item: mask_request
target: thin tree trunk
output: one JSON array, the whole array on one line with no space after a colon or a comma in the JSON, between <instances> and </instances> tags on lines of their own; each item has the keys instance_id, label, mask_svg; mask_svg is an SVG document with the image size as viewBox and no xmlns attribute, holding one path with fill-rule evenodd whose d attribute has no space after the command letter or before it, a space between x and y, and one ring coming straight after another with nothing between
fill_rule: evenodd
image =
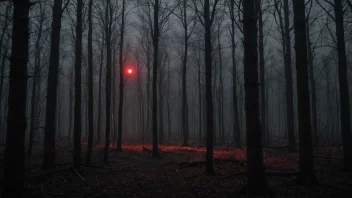
<instances>
[{"instance_id":1,"label":"thin tree trunk","mask_svg":"<svg viewBox=\"0 0 352 198\"><path fill-rule=\"evenodd\" d=\"M31 117L30 126L29 141L28 152L27 150L28 155L32 155L32 150L34 139L34 134L36 119L38 119L36 116L37 103L36 99L37 95L37 89L38 77L41 64L40 58L41 53L40 42L42 34L43 25L44 17L44 13L42 9L42 5L40 3L40 11L41 13L40 18L40 22L38 32L38 34L35 46L36 51L35 54L35 62L34 67L33 78L31 96Z\"/></svg>"},{"instance_id":2,"label":"thin tree trunk","mask_svg":"<svg viewBox=\"0 0 352 198\"><path fill-rule=\"evenodd\" d=\"M82 18L83 4L83 0L77 0L77 18L76 35L75 58L75 96L74 119L74 137L73 164L76 169L79 169L81 160L81 133L82 127L81 122L82 124L81 115L81 76L82 54Z\"/></svg>"},{"instance_id":3,"label":"thin tree trunk","mask_svg":"<svg viewBox=\"0 0 352 198\"><path fill-rule=\"evenodd\" d=\"M112 58L111 60L112 55L111 48L111 43L112 23L112 11L111 7L110 0L107 0L106 5L105 21L106 25L105 29L107 54L106 75L106 84L105 88L106 94L106 124L105 138L104 157L104 162L108 162L109 157L110 137L110 133L111 125L110 127L111 117L110 113L111 99L111 64Z\"/></svg>"},{"instance_id":4,"label":"thin tree trunk","mask_svg":"<svg viewBox=\"0 0 352 198\"><path fill-rule=\"evenodd\" d=\"M89 0L88 7L88 23L89 27L88 32L88 93L88 129L89 133L88 138L88 144L85 161L88 164L90 164L93 146L93 133L94 128L93 124L94 120L93 115L94 114L93 109L93 54L92 37L93 27L92 18L92 14L93 0Z\"/></svg>"},{"instance_id":5,"label":"thin tree trunk","mask_svg":"<svg viewBox=\"0 0 352 198\"><path fill-rule=\"evenodd\" d=\"M119 94L119 98L118 117L118 133L117 146L117 150L121 152L122 150L122 128L123 117L122 112L123 108L124 90L124 72L125 72L123 60L124 37L125 21L125 0L123 0L122 3L122 14L121 18L122 18L121 24L120 41L120 53L119 57L120 71L120 77Z\"/></svg>"},{"instance_id":6,"label":"thin tree trunk","mask_svg":"<svg viewBox=\"0 0 352 198\"><path fill-rule=\"evenodd\" d=\"M344 29L343 9L341 0L334 0L334 7L336 23L337 51L338 49L338 70L339 84L340 106L341 135L344 151L344 170L352 173L352 139L350 119L350 107L348 83L347 60L346 55Z\"/></svg>"},{"instance_id":7,"label":"thin tree trunk","mask_svg":"<svg viewBox=\"0 0 352 198\"><path fill-rule=\"evenodd\" d=\"M206 90L206 132L207 136L206 147L206 171L209 175L214 173L213 159L214 129L213 104L212 83L212 53L211 32L212 20L210 10L210 0L204 0L204 14L205 36L205 68Z\"/></svg>"},{"instance_id":8,"label":"thin tree trunk","mask_svg":"<svg viewBox=\"0 0 352 198\"><path fill-rule=\"evenodd\" d=\"M311 106L312 118L312 129L313 145L317 145L319 144L317 126L317 102L316 85L315 76L314 76L313 51L311 44L310 35L310 30L309 21L306 22L307 41L308 59L309 75L311 98L312 96L311 101L312 108Z\"/></svg>"},{"instance_id":9,"label":"thin tree trunk","mask_svg":"<svg viewBox=\"0 0 352 198\"><path fill-rule=\"evenodd\" d=\"M241 148L240 123L239 125L239 121L238 105L237 86L237 74L236 57L236 53L235 32L235 13L234 8L235 4L235 0L231 0L230 5L231 26L231 39L232 59L232 76L233 106L234 121L233 124L233 142L236 146L236 148Z\"/></svg>"},{"instance_id":10,"label":"thin tree trunk","mask_svg":"<svg viewBox=\"0 0 352 198\"><path fill-rule=\"evenodd\" d=\"M2 137L3 133L3 129L2 114L1 108L2 110L2 97L3 87L5 79L4 80L5 68L5 62L7 58L9 43L9 39L7 39L6 42L5 46L5 50L4 54L1 50L3 49L0 47L0 54L2 54L3 53L1 66L0 73L0 134ZM7 5L9 6L6 6L4 23L2 32L0 38L0 46L4 46L3 45L3 41L9 25L9 19L10 15L11 5Z\"/></svg>"},{"instance_id":11,"label":"thin tree trunk","mask_svg":"<svg viewBox=\"0 0 352 198\"><path fill-rule=\"evenodd\" d=\"M267 187L264 174L262 142L261 124L259 116L259 93L258 70L257 40L257 20L255 16L255 0L245 0L243 3L243 13L244 49L244 69L245 91L246 126L247 134L247 154L248 176L248 186L247 184L248 195L262 195Z\"/></svg>"},{"instance_id":12,"label":"thin tree trunk","mask_svg":"<svg viewBox=\"0 0 352 198\"><path fill-rule=\"evenodd\" d=\"M263 141L266 145L268 143L268 139L266 131L266 110L265 89L265 71L264 50L264 43L263 22L263 16L262 5L262 0L258 0L258 11L259 31L259 60L260 80L260 111L261 129L263 136Z\"/></svg>"},{"instance_id":13,"label":"thin tree trunk","mask_svg":"<svg viewBox=\"0 0 352 198\"><path fill-rule=\"evenodd\" d=\"M153 40L153 75L152 90L153 94L152 109L152 123L153 139L153 143L152 156L156 158L160 157L158 150L158 137L157 110L157 77L158 63L159 53L158 55L159 47L159 36L160 32L159 27L159 0L155 0L154 3L154 19Z\"/></svg>"},{"instance_id":14,"label":"thin tree trunk","mask_svg":"<svg viewBox=\"0 0 352 198\"><path fill-rule=\"evenodd\" d=\"M183 140L183 144L184 146L188 145L189 133L188 116L187 87L187 70L188 50L188 42L189 38L188 33L187 10L186 7L187 5L185 0L182 2L183 16L183 22L182 20L184 31L184 51L182 63L182 118L182 122Z\"/></svg>"},{"instance_id":15,"label":"thin tree trunk","mask_svg":"<svg viewBox=\"0 0 352 198\"><path fill-rule=\"evenodd\" d=\"M162 144L163 142L164 130L163 107L164 103L163 98L163 91L164 93L163 86L163 69L160 69L159 72L159 81L158 85L159 85L158 89L159 95L159 144Z\"/></svg>"},{"instance_id":16,"label":"thin tree trunk","mask_svg":"<svg viewBox=\"0 0 352 198\"><path fill-rule=\"evenodd\" d=\"M4 156L4 184L3 197L23 197L25 170L25 142L26 120L26 108L27 86L27 64L28 60L29 24L29 12L30 4L29 0L13 0L14 11L13 14L12 42L9 89L8 104L7 131L6 144Z\"/></svg>"},{"instance_id":17,"label":"thin tree trunk","mask_svg":"<svg viewBox=\"0 0 352 198\"><path fill-rule=\"evenodd\" d=\"M299 142L299 153L300 157L299 168L299 178L300 182L305 183L311 183L316 181L314 170L313 152L312 143L312 138L311 123L309 91L308 72L307 46L307 42L301 42L306 41L305 5L305 1L293 1L294 20L295 36L296 65L297 75L297 91L298 113Z\"/></svg>"},{"instance_id":18,"label":"thin tree trunk","mask_svg":"<svg viewBox=\"0 0 352 198\"><path fill-rule=\"evenodd\" d=\"M101 92L102 84L102 79L103 63L104 41L101 45L100 54L100 61L99 76L99 80L98 97L98 110L97 127L97 131L96 144L100 144L101 142L101 129L102 131L101 124L101 112L102 106L101 102L102 98L102 90Z\"/></svg>"},{"instance_id":19,"label":"thin tree trunk","mask_svg":"<svg viewBox=\"0 0 352 198\"><path fill-rule=\"evenodd\" d=\"M73 84L74 72L72 67L72 70L70 72L70 80L69 97L69 123L68 140L68 147L70 151L72 144L71 145L72 132L73 126L72 128L73 121L72 117L73 113L73 98L74 100L73 91Z\"/></svg>"},{"instance_id":20,"label":"thin tree trunk","mask_svg":"<svg viewBox=\"0 0 352 198\"><path fill-rule=\"evenodd\" d=\"M49 65L48 78L47 95L45 125L44 142L44 146L43 169L54 168L55 164L55 147L56 129L55 120L57 104L58 75L59 69L60 47L60 32L61 28L62 8L62 0L58 0L54 2L53 15L52 27L51 36L51 45Z\"/></svg>"},{"instance_id":21,"label":"thin tree trunk","mask_svg":"<svg viewBox=\"0 0 352 198\"><path fill-rule=\"evenodd\" d=\"M286 98L287 112L286 110L287 115L286 120L287 118L288 143L289 141L289 152L291 152L295 151L294 121L293 100L293 91L292 74L291 61L292 63L291 56L291 40L290 33L289 12L289 7L288 0L284 0L284 8L285 30L285 41L284 39L286 54L285 52L286 58L285 70L286 92Z\"/></svg>"}]
</instances>

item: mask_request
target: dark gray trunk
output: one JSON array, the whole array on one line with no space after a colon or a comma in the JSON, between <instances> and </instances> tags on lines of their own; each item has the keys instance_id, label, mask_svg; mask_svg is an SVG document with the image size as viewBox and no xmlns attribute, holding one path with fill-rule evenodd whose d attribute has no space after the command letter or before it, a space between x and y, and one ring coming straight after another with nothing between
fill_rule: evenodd
<instances>
[{"instance_id":1,"label":"dark gray trunk","mask_svg":"<svg viewBox=\"0 0 352 198\"><path fill-rule=\"evenodd\" d=\"M187 5L185 0L182 2L183 16L183 20L182 22L184 30L184 51L182 63L182 117L181 115L182 121L183 141L183 145L188 145L189 134L188 117L188 112L187 91L187 70L188 50L188 42L189 38L188 33L187 10L186 7Z\"/></svg>"},{"instance_id":2,"label":"dark gray trunk","mask_svg":"<svg viewBox=\"0 0 352 198\"><path fill-rule=\"evenodd\" d=\"M257 6L258 11L259 31L259 60L260 80L260 111L261 129L263 136L263 141L266 145L269 141L269 138L266 129L266 114L265 85L265 70L264 49L264 43L263 22L263 13L261 3L263 2L260 0L258 0L258 8Z\"/></svg>"},{"instance_id":3,"label":"dark gray trunk","mask_svg":"<svg viewBox=\"0 0 352 198\"><path fill-rule=\"evenodd\" d=\"M54 168L55 164L55 149L56 127L56 120L57 96L58 82L59 68L60 46L60 32L61 28L62 8L62 0L54 1L53 16L53 20L51 25L52 29L51 34L51 45L48 76L47 96L45 120L44 146L43 169Z\"/></svg>"},{"instance_id":4,"label":"dark gray trunk","mask_svg":"<svg viewBox=\"0 0 352 198\"><path fill-rule=\"evenodd\" d=\"M125 71L123 62L123 58L124 38L125 18L125 0L123 0L122 5L122 14L121 18L122 18L121 24L120 41L120 53L119 57L120 73L119 95L118 117L118 133L117 146L117 150L121 152L122 150L122 127L123 117L122 112L123 108L124 90L124 73Z\"/></svg>"},{"instance_id":5,"label":"dark gray trunk","mask_svg":"<svg viewBox=\"0 0 352 198\"><path fill-rule=\"evenodd\" d=\"M89 0L88 9L88 23L89 27L88 32L88 145L86 154L85 159L86 164L90 164L93 146L93 133L94 128L93 123L94 123L93 116L94 112L93 111L93 54L92 37L93 27L92 18L92 14L93 0Z\"/></svg>"},{"instance_id":6,"label":"dark gray trunk","mask_svg":"<svg viewBox=\"0 0 352 198\"><path fill-rule=\"evenodd\" d=\"M334 7L336 23L337 51L338 49L338 70L339 84L340 106L340 111L341 131L341 135L344 151L344 169L352 174L352 139L350 119L350 110L349 97L347 64L345 44L344 27L344 20L342 4L341 0L334 0Z\"/></svg>"},{"instance_id":7,"label":"dark gray trunk","mask_svg":"<svg viewBox=\"0 0 352 198\"><path fill-rule=\"evenodd\" d=\"M110 133L111 125L110 127L111 119L110 111L111 101L111 70L112 54L111 45L112 23L112 17L113 13L112 12L110 0L106 0L105 21L106 25L105 29L106 47L107 58L106 69L106 84L105 88L106 100L106 112L105 110L106 116L105 136L104 157L104 162L108 162L109 157L110 137Z\"/></svg>"},{"instance_id":8,"label":"dark gray trunk","mask_svg":"<svg viewBox=\"0 0 352 198\"><path fill-rule=\"evenodd\" d=\"M296 63L297 79L297 86L298 118L299 140L299 153L300 157L299 168L299 178L300 182L305 183L311 183L316 181L314 170L313 152L312 143L311 119L310 110L310 104L308 74L307 43L305 21L305 1L293 1L294 20L295 38Z\"/></svg>"},{"instance_id":9,"label":"dark gray trunk","mask_svg":"<svg viewBox=\"0 0 352 198\"><path fill-rule=\"evenodd\" d=\"M287 127L288 134L289 152L291 152L295 151L294 120L293 101L293 91L292 72L292 68L291 63L292 65L291 54L291 36L290 38L289 8L288 0L284 0L284 9L285 31L285 41L284 39L285 47L285 54L286 58L285 65L285 72L286 94L286 103L287 109L286 113L287 113L286 117Z\"/></svg>"},{"instance_id":10,"label":"dark gray trunk","mask_svg":"<svg viewBox=\"0 0 352 198\"><path fill-rule=\"evenodd\" d=\"M23 197L25 170L25 142L26 120L26 108L27 86L27 80L28 76L27 73L28 51L29 30L28 26L29 22L29 10L30 4L29 0L13 0L14 12L13 11L12 43L9 85L7 131L6 143L4 157L4 182L3 197Z\"/></svg>"},{"instance_id":11,"label":"dark gray trunk","mask_svg":"<svg viewBox=\"0 0 352 198\"><path fill-rule=\"evenodd\" d=\"M214 126L213 105L212 82L212 52L211 31L212 21L210 9L210 0L204 0L204 11L205 45L205 79L206 83L205 87L206 97L206 136L207 134L206 141L206 171L209 175L214 173L213 158L214 130Z\"/></svg>"},{"instance_id":12,"label":"dark gray trunk","mask_svg":"<svg viewBox=\"0 0 352 198\"><path fill-rule=\"evenodd\" d=\"M236 57L236 53L235 32L235 13L234 8L235 4L235 0L231 0L230 5L231 26L231 38L232 58L232 76L233 106L234 121L233 124L233 142L236 146L236 148L240 148L241 146L241 137L239 119L238 107L237 86L237 74Z\"/></svg>"},{"instance_id":13,"label":"dark gray trunk","mask_svg":"<svg viewBox=\"0 0 352 198\"><path fill-rule=\"evenodd\" d=\"M104 44L106 42L103 42L101 46L100 53L100 61L99 76L99 80L98 97L98 108L97 129L96 144L100 144L101 142L101 132L102 128L101 125L101 112L102 106L101 102L102 98L102 90L101 92L102 86L102 76L103 68Z\"/></svg>"},{"instance_id":14,"label":"dark gray trunk","mask_svg":"<svg viewBox=\"0 0 352 198\"><path fill-rule=\"evenodd\" d=\"M152 105L152 125L153 139L153 143L152 156L156 158L160 157L158 150L158 138L157 109L157 80L158 62L159 54L158 56L159 44L159 14L159 0L155 0L154 3L154 14L153 45L153 72L152 93L152 98L153 96Z\"/></svg>"},{"instance_id":15,"label":"dark gray trunk","mask_svg":"<svg viewBox=\"0 0 352 198\"><path fill-rule=\"evenodd\" d=\"M248 195L263 195L267 187L265 179L263 161L262 138L259 108L259 93L258 70L257 38L257 21L255 5L257 0L245 0L243 3L243 12L244 50L244 70L245 92L245 104L247 139L247 155L248 177L248 186L247 184Z\"/></svg>"},{"instance_id":16,"label":"dark gray trunk","mask_svg":"<svg viewBox=\"0 0 352 198\"><path fill-rule=\"evenodd\" d=\"M309 72L309 79L310 85L311 99L312 125L312 129L313 145L317 145L319 144L317 126L318 119L317 118L317 100L316 87L316 83L314 73L314 62L313 51L311 42L310 37L310 32L309 19L306 24L307 40L307 48L308 52L307 53Z\"/></svg>"},{"instance_id":17,"label":"dark gray trunk","mask_svg":"<svg viewBox=\"0 0 352 198\"><path fill-rule=\"evenodd\" d=\"M43 26L44 16L45 18L44 14L41 3L40 6L40 15L40 21L39 25L38 34L35 46L36 51L35 52L35 59L33 77L32 87L31 94L31 115L29 139L28 152L27 150L28 155L31 155L33 146L34 138L35 125L37 118L38 120L37 113L37 99L36 101L37 95L37 85L40 67L41 65L41 56L40 58L41 52L40 41L41 39Z\"/></svg>"},{"instance_id":18,"label":"dark gray trunk","mask_svg":"<svg viewBox=\"0 0 352 198\"><path fill-rule=\"evenodd\" d=\"M83 0L77 0L77 22L76 31L75 54L75 94L74 117L74 136L73 159L73 166L77 169L79 169L81 160L81 134L82 128L81 121L82 123L81 116L81 76L82 54L82 20L83 4Z\"/></svg>"}]
</instances>

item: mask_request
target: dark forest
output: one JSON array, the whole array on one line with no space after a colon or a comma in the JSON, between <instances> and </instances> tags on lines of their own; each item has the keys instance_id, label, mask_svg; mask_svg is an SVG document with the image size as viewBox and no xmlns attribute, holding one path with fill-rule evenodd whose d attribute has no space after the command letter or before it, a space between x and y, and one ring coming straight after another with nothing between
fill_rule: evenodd
<instances>
[{"instance_id":1,"label":"dark forest","mask_svg":"<svg viewBox=\"0 0 352 198\"><path fill-rule=\"evenodd\" d=\"M352 131L351 127L352 77L352 0L0 0L0 197L260 197L352 197Z\"/></svg>"}]
</instances>

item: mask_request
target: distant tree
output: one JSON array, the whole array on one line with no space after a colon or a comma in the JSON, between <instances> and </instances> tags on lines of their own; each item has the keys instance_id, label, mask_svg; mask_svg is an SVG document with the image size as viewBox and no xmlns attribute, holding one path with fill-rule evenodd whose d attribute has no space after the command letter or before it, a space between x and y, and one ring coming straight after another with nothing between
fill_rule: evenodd
<instances>
[{"instance_id":1,"label":"distant tree","mask_svg":"<svg viewBox=\"0 0 352 198\"><path fill-rule=\"evenodd\" d=\"M92 43L93 41L92 37L93 31L92 12L93 4L93 0L89 0L88 5L88 23L89 27L88 32L88 127L88 145L86 154L85 159L85 161L88 165L90 163L93 146L93 135L94 129L93 122L94 124L93 115L93 47Z\"/></svg>"},{"instance_id":2,"label":"distant tree","mask_svg":"<svg viewBox=\"0 0 352 198\"><path fill-rule=\"evenodd\" d=\"M193 2L197 16L204 28L205 34L204 40L205 44L205 80L206 86L205 84L206 98L206 172L209 174L215 174L213 163L213 155L214 133L214 118L213 111L214 113L213 104L212 81L212 42L211 31L216 11L216 8L220 0L216 0L213 2L212 11L210 11L211 7L210 0L205 0L203 6L203 14L198 8L197 1L193 0Z\"/></svg>"},{"instance_id":3,"label":"distant tree","mask_svg":"<svg viewBox=\"0 0 352 198\"><path fill-rule=\"evenodd\" d=\"M56 127L55 120L57 104L57 92L58 82L59 68L60 46L60 39L61 21L63 9L62 6L62 0L54 1L53 14L52 26L51 37L51 42L49 64L48 79L46 108L45 121L44 144L44 150L43 167L44 169L51 168L55 167L55 147Z\"/></svg>"},{"instance_id":4,"label":"distant tree","mask_svg":"<svg viewBox=\"0 0 352 198\"><path fill-rule=\"evenodd\" d=\"M305 8L305 1L293 1L294 22L295 36L295 41L297 81L297 90L298 112L298 118L299 140L299 153L300 157L299 168L299 179L301 183L307 184L314 183L316 180L314 169L313 155L311 122L310 105L309 93L308 70L307 46L307 42L301 42L303 41L307 41L306 37Z\"/></svg>"},{"instance_id":5,"label":"distant tree","mask_svg":"<svg viewBox=\"0 0 352 198\"><path fill-rule=\"evenodd\" d=\"M81 76L82 54L82 44L83 24L82 20L83 16L83 0L77 0L77 15L76 21L77 19L76 26L76 37L75 35L76 40L75 45L75 94L74 117L74 136L73 159L73 164L76 169L79 169L81 160L81 134L82 128L81 121L82 123L81 116Z\"/></svg>"},{"instance_id":6,"label":"distant tree","mask_svg":"<svg viewBox=\"0 0 352 198\"><path fill-rule=\"evenodd\" d=\"M29 136L28 155L31 155L34 141L34 133L35 129L37 117L37 96L38 96L37 92L41 90L37 90L38 86L37 85L40 78L39 78L41 63L41 52L42 47L40 44L42 38L43 28L43 24L46 16L45 14L45 10L43 7L42 3L39 3L39 14L38 19L37 19L39 23L38 32L35 45L35 55L33 77L31 93L31 108L30 127Z\"/></svg>"},{"instance_id":7,"label":"distant tree","mask_svg":"<svg viewBox=\"0 0 352 198\"><path fill-rule=\"evenodd\" d=\"M29 16L30 0L13 0L12 2L14 7L12 33L12 46L11 53L9 91L8 102L7 133L4 157L4 186L3 197L23 197L25 169L25 147L26 115L27 83L28 41L29 43Z\"/></svg>"},{"instance_id":8,"label":"distant tree","mask_svg":"<svg viewBox=\"0 0 352 198\"><path fill-rule=\"evenodd\" d=\"M256 9L255 7L257 0L245 0L243 3L243 22L244 44L244 69L245 91L246 126L247 132L247 155L248 177L248 183L247 188L249 196L258 195L263 195L267 187L265 179L263 161L262 136L259 108L259 94L258 71L258 61L257 42L257 24Z\"/></svg>"},{"instance_id":9,"label":"distant tree","mask_svg":"<svg viewBox=\"0 0 352 198\"><path fill-rule=\"evenodd\" d=\"M122 0L122 7L120 36L120 52L119 56L120 74L119 93L119 97L118 116L118 127L117 150L121 152L122 150L122 127L123 117L122 112L123 108L124 90L124 80L125 70L123 58L124 48L124 44L125 24L125 0Z\"/></svg>"}]
</instances>

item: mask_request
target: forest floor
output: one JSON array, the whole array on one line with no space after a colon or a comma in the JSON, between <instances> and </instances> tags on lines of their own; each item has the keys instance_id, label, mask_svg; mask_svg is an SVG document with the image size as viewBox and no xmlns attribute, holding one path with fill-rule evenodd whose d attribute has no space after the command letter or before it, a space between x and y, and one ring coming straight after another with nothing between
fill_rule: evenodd
<instances>
[{"instance_id":1,"label":"forest floor","mask_svg":"<svg viewBox=\"0 0 352 198\"><path fill-rule=\"evenodd\" d=\"M246 149L236 149L230 146L222 147L215 147L214 158L215 175L205 175L205 148L200 146L181 147L177 146L160 146L160 153L163 159L152 159L151 154L151 145L130 144L123 146L123 152L119 153L112 148L110 151L108 164L103 163L103 146L99 146L94 149L91 165L81 164L79 172L71 166L72 157L68 149L58 147L57 158L57 166L56 170L42 171L40 165L42 156L36 153L30 157L26 156L26 172L25 197L151 197L247 197L243 191L246 181ZM307 187L296 184L298 153L291 154L271 148L265 150L264 157L268 186L276 196L272 195L267 197L350 197L352 193L352 181L347 174L340 172L342 161L331 156L331 150L324 148L320 153L316 152L315 164L316 174L320 183ZM0 179L3 172L3 155L0 155Z\"/></svg>"}]
</instances>

